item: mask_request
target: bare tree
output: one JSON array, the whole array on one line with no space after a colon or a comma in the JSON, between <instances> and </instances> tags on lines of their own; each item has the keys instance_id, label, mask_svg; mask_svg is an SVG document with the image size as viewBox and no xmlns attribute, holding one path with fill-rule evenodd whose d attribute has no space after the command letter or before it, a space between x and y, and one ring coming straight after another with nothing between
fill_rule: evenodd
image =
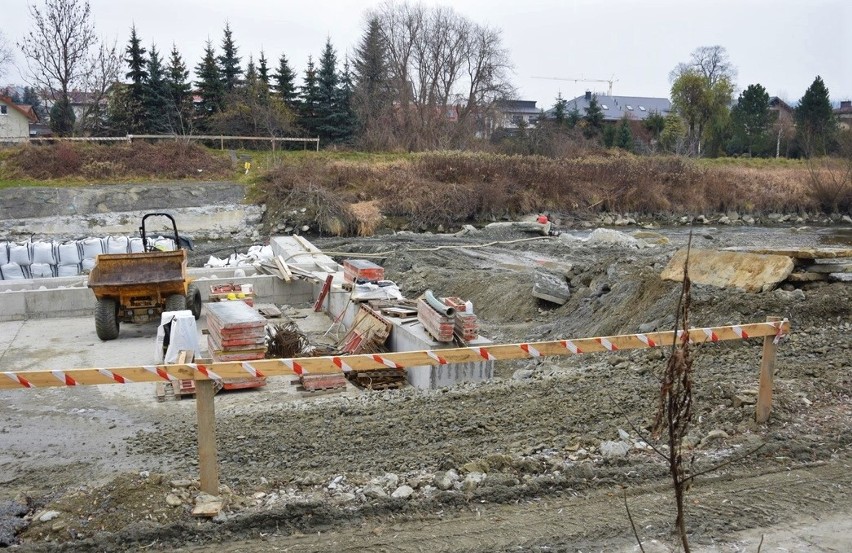
<instances>
[{"instance_id":1,"label":"bare tree","mask_svg":"<svg viewBox=\"0 0 852 553\"><path fill-rule=\"evenodd\" d=\"M70 105L69 92L76 87L84 86L91 69L90 62L91 50L97 43L88 0L44 0L44 6L29 5L29 10L32 21L32 28L18 45L26 60L30 83L42 91L54 104L51 113L52 125L57 132L64 133L70 132L73 128L74 116Z\"/></svg>"},{"instance_id":2,"label":"bare tree","mask_svg":"<svg viewBox=\"0 0 852 553\"><path fill-rule=\"evenodd\" d=\"M5 74L6 66L11 63L12 59L13 59L11 47L9 45L1 29L0 31L0 79Z\"/></svg>"},{"instance_id":3,"label":"bare tree","mask_svg":"<svg viewBox=\"0 0 852 553\"><path fill-rule=\"evenodd\" d=\"M371 15L379 20L392 84L392 99L400 132L409 149L418 149L457 146L471 135L476 123L492 100L507 94L511 89L508 79L510 64L499 31L483 27L458 14L451 8L426 8L421 5L387 2Z\"/></svg>"},{"instance_id":4,"label":"bare tree","mask_svg":"<svg viewBox=\"0 0 852 553\"><path fill-rule=\"evenodd\" d=\"M118 81L122 62L121 57L118 52L117 41L113 40L112 45L102 40L97 46L94 53L88 61L88 69L85 74L84 83L85 90L88 94L88 101L76 125L77 129L94 134L100 134L106 130L106 116L108 96L114 84Z\"/></svg>"},{"instance_id":5,"label":"bare tree","mask_svg":"<svg viewBox=\"0 0 852 553\"><path fill-rule=\"evenodd\" d=\"M682 75L690 71L696 71L707 79L711 87L715 85L721 79L725 78L732 83L736 82L737 71L730 59L725 48L719 45L702 46L695 49L690 55L690 60L684 63L680 63L670 72L670 81L674 81Z\"/></svg>"}]
</instances>

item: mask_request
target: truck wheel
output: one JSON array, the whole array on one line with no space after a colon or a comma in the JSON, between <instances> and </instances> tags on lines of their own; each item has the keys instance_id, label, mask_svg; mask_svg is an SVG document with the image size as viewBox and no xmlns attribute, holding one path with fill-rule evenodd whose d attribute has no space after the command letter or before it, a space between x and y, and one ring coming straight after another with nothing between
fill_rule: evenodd
<instances>
[{"instance_id":1,"label":"truck wheel","mask_svg":"<svg viewBox=\"0 0 852 553\"><path fill-rule=\"evenodd\" d=\"M164 311L180 311L186 309L186 298L182 295L178 294L174 294L167 297L166 299Z\"/></svg>"},{"instance_id":2,"label":"truck wheel","mask_svg":"<svg viewBox=\"0 0 852 553\"><path fill-rule=\"evenodd\" d=\"M116 339L119 334L118 305L117 300L110 298L102 298L97 300L97 305L95 317L95 323L97 335L102 341L106 341Z\"/></svg>"},{"instance_id":3,"label":"truck wheel","mask_svg":"<svg viewBox=\"0 0 852 553\"><path fill-rule=\"evenodd\" d=\"M201 293L196 284L192 283L187 287L186 306L192 313L195 319L199 320L202 308L202 304Z\"/></svg>"}]
</instances>

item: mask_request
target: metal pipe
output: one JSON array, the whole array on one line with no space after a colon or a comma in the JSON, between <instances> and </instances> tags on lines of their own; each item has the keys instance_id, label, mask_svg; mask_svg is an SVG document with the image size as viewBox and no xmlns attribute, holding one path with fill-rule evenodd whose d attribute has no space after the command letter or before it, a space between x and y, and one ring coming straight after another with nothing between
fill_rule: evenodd
<instances>
[{"instance_id":1,"label":"metal pipe","mask_svg":"<svg viewBox=\"0 0 852 553\"><path fill-rule=\"evenodd\" d=\"M440 301L436 298L431 290L427 290L424 294L424 297L427 303L434 309L440 313L448 317L454 316L455 312L455 308L447 305Z\"/></svg>"}]
</instances>

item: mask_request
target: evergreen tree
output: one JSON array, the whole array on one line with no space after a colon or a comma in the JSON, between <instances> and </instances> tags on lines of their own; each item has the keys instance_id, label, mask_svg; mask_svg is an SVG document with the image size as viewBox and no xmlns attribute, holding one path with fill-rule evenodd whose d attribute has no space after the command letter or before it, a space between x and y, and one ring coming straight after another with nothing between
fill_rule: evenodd
<instances>
[{"instance_id":1,"label":"evergreen tree","mask_svg":"<svg viewBox=\"0 0 852 553\"><path fill-rule=\"evenodd\" d=\"M605 147L610 148L614 147L616 143L616 139L617 131L615 126L611 124L607 124L602 129L601 135L602 142Z\"/></svg>"},{"instance_id":2,"label":"evergreen tree","mask_svg":"<svg viewBox=\"0 0 852 553\"><path fill-rule=\"evenodd\" d=\"M207 40L204 58L196 67L197 80L195 84L202 101L198 105L198 112L202 126L211 115L222 110L224 103L225 90L211 41Z\"/></svg>"},{"instance_id":3,"label":"evergreen tree","mask_svg":"<svg viewBox=\"0 0 852 553\"><path fill-rule=\"evenodd\" d=\"M144 132L145 127L144 116L146 89L146 84L148 76L146 55L147 51L141 44L141 40L137 34L134 24L131 29L131 35L125 51L124 61L128 64L129 70L124 76L130 80L126 106L128 110L128 125L127 132L132 133Z\"/></svg>"},{"instance_id":4,"label":"evergreen tree","mask_svg":"<svg viewBox=\"0 0 852 553\"><path fill-rule=\"evenodd\" d=\"M753 147L761 142L766 138L770 123L769 96L765 89L758 83L747 87L740 95L736 104L731 111L731 120L734 136L747 150L750 156L753 154Z\"/></svg>"},{"instance_id":5,"label":"evergreen tree","mask_svg":"<svg viewBox=\"0 0 852 553\"><path fill-rule=\"evenodd\" d=\"M70 100L66 97L60 97L53 105L50 110L50 127L53 132L61 136L70 134L73 130L76 119Z\"/></svg>"},{"instance_id":6,"label":"evergreen tree","mask_svg":"<svg viewBox=\"0 0 852 553\"><path fill-rule=\"evenodd\" d=\"M338 91L337 92L338 99L337 101L338 111L335 118L335 123L339 131L338 138L338 142L351 142L358 124L358 120L353 108L354 87L348 59L345 59L342 73L340 74Z\"/></svg>"},{"instance_id":7,"label":"evergreen tree","mask_svg":"<svg viewBox=\"0 0 852 553\"><path fill-rule=\"evenodd\" d=\"M567 126L572 129L575 128L582 118L581 117L576 102L568 113L566 120Z\"/></svg>"},{"instance_id":8,"label":"evergreen tree","mask_svg":"<svg viewBox=\"0 0 852 553\"><path fill-rule=\"evenodd\" d=\"M353 62L354 84L353 107L360 124L362 137L368 142L373 142L369 137L375 134L383 135L374 128L382 125L383 116L391 105L391 90L388 66L386 44L383 39L380 21L377 17L373 17L368 22L367 28L355 50ZM384 144L372 144L380 148Z\"/></svg>"},{"instance_id":9,"label":"evergreen tree","mask_svg":"<svg viewBox=\"0 0 852 553\"><path fill-rule=\"evenodd\" d=\"M261 51L258 63L258 73L259 79L265 83L267 89L269 88L270 82L270 76L269 72L268 61L263 50Z\"/></svg>"},{"instance_id":10,"label":"evergreen tree","mask_svg":"<svg viewBox=\"0 0 852 553\"><path fill-rule=\"evenodd\" d=\"M596 136L601 132L604 116L596 97L596 95L592 95L589 106L585 108L586 114L584 117L586 124L584 131L584 135L588 138Z\"/></svg>"},{"instance_id":11,"label":"evergreen tree","mask_svg":"<svg viewBox=\"0 0 852 553\"><path fill-rule=\"evenodd\" d=\"M317 115L317 111L320 99L316 68L310 55L305 72L300 98L299 111L299 123L310 136L317 136L319 123Z\"/></svg>"},{"instance_id":12,"label":"evergreen tree","mask_svg":"<svg viewBox=\"0 0 852 553\"><path fill-rule=\"evenodd\" d=\"M164 133L170 130L168 114L169 96L170 96L161 58L155 44L152 44L149 54L147 69L148 76L145 89L144 106L146 114L144 126L147 132L158 133Z\"/></svg>"},{"instance_id":13,"label":"evergreen tree","mask_svg":"<svg viewBox=\"0 0 852 553\"><path fill-rule=\"evenodd\" d=\"M188 81L189 73L183 60L175 45L173 44L166 75L166 82L169 95L169 103L167 112L171 129L175 134L187 134L191 129L192 113L192 93L191 86Z\"/></svg>"},{"instance_id":14,"label":"evergreen tree","mask_svg":"<svg viewBox=\"0 0 852 553\"><path fill-rule=\"evenodd\" d=\"M325 141L335 142L340 138L341 130L338 126L339 122L340 108L338 104L339 97L338 90L339 78L336 66L336 54L328 38L320 62L317 79L318 102L316 107L317 131L320 138Z\"/></svg>"},{"instance_id":15,"label":"evergreen tree","mask_svg":"<svg viewBox=\"0 0 852 553\"><path fill-rule=\"evenodd\" d=\"M616 136L616 144L619 148L630 151L633 146L633 140L632 133L627 118L623 118L619 126Z\"/></svg>"},{"instance_id":16,"label":"evergreen tree","mask_svg":"<svg viewBox=\"0 0 852 553\"><path fill-rule=\"evenodd\" d=\"M237 47L233 41L232 32L229 27L229 23L226 22L222 44L222 55L217 58L220 66L220 76L226 93L232 92L239 83L239 78L242 73L240 66L240 59L237 55Z\"/></svg>"},{"instance_id":17,"label":"evergreen tree","mask_svg":"<svg viewBox=\"0 0 852 553\"><path fill-rule=\"evenodd\" d=\"M553 119L557 127L563 127L567 122L567 102L559 92L553 108Z\"/></svg>"},{"instance_id":18,"label":"evergreen tree","mask_svg":"<svg viewBox=\"0 0 852 553\"><path fill-rule=\"evenodd\" d=\"M46 112L39 96L34 87L26 86L23 91L21 102L26 105L30 105L41 120L45 120Z\"/></svg>"},{"instance_id":19,"label":"evergreen tree","mask_svg":"<svg viewBox=\"0 0 852 553\"><path fill-rule=\"evenodd\" d=\"M279 65L276 73L272 75L272 79L275 81L274 90L280 99L291 109L297 109L299 101L298 100L299 96L296 89L295 83L296 75L290 66L285 55L282 54L279 61Z\"/></svg>"},{"instance_id":20,"label":"evergreen tree","mask_svg":"<svg viewBox=\"0 0 852 553\"><path fill-rule=\"evenodd\" d=\"M824 155L828 152L836 131L836 123L829 97L829 92L820 76L818 75L806 91L795 111L795 118L798 130L803 135L803 141L806 151L810 155Z\"/></svg>"}]
</instances>

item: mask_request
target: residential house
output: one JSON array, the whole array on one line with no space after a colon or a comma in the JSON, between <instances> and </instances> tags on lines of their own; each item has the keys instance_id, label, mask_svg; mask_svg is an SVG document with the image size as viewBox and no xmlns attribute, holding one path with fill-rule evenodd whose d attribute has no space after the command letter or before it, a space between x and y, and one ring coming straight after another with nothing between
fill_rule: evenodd
<instances>
[{"instance_id":1,"label":"residential house","mask_svg":"<svg viewBox=\"0 0 852 553\"><path fill-rule=\"evenodd\" d=\"M642 97L637 96L595 95L590 91L586 91L584 95L567 101L567 111L572 111L576 108L581 117L585 116L593 95L595 97L604 117L604 122L617 122L626 116L627 118L641 121L656 113L665 117L672 109L670 100L666 98ZM546 112L546 118L553 118L553 108Z\"/></svg>"},{"instance_id":2,"label":"residential house","mask_svg":"<svg viewBox=\"0 0 852 553\"><path fill-rule=\"evenodd\" d=\"M840 129L846 131L852 130L852 100L845 100L840 102L840 107L834 110L834 114L837 120Z\"/></svg>"},{"instance_id":3,"label":"residential house","mask_svg":"<svg viewBox=\"0 0 852 553\"><path fill-rule=\"evenodd\" d=\"M0 95L0 142L17 142L29 139L30 135L30 123L38 123L38 118L32 106L15 104L10 97Z\"/></svg>"}]
</instances>

